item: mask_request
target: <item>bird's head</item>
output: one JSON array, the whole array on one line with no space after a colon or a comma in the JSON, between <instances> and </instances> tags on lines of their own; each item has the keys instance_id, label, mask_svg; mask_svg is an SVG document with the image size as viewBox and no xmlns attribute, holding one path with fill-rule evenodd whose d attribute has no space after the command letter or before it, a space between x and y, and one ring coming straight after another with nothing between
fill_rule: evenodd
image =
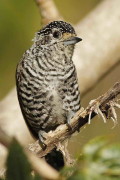
<instances>
[{"instance_id":1,"label":"bird's head","mask_svg":"<svg viewBox=\"0 0 120 180\"><path fill-rule=\"evenodd\" d=\"M82 40L81 38L77 37L74 29L70 24L62 21L54 21L50 23L44 27L44 28L37 32L34 40L37 46L44 46L48 47L53 46L56 44L60 44L62 47L71 46L71 45L73 46L77 43Z\"/></svg>"}]
</instances>

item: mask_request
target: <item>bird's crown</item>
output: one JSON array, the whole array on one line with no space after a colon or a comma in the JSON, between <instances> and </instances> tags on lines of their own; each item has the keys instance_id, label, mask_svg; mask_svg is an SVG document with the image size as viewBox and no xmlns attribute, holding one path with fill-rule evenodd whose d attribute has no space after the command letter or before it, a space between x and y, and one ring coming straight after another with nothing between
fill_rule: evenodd
<instances>
[{"instance_id":1,"label":"bird's crown","mask_svg":"<svg viewBox=\"0 0 120 180\"><path fill-rule=\"evenodd\" d=\"M54 21L50 23L44 27L42 27L44 28L37 32L39 33L37 33L38 35L42 34L47 35L51 33L52 29L57 28L55 29L59 29L62 33L67 33L76 34L74 29L70 24L63 21Z\"/></svg>"},{"instance_id":2,"label":"bird's crown","mask_svg":"<svg viewBox=\"0 0 120 180\"><path fill-rule=\"evenodd\" d=\"M68 23L61 21L54 21L50 23L37 32L35 36L34 41L38 46L42 45L42 46L46 45L44 46L52 46L58 43L64 46L69 45L73 45L80 41L82 39L77 37L76 38L76 34L74 28Z\"/></svg>"}]
</instances>

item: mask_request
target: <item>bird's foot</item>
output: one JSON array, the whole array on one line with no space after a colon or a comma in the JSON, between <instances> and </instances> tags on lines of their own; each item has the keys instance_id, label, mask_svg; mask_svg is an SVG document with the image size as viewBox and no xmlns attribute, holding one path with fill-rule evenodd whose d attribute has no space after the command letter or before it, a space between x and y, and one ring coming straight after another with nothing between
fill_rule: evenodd
<instances>
[{"instance_id":1,"label":"bird's foot","mask_svg":"<svg viewBox=\"0 0 120 180\"><path fill-rule=\"evenodd\" d=\"M44 142L46 138L45 139L44 134L45 132L41 130L38 132L39 142L39 143L42 149L45 150L47 146Z\"/></svg>"},{"instance_id":2,"label":"bird's foot","mask_svg":"<svg viewBox=\"0 0 120 180\"><path fill-rule=\"evenodd\" d=\"M71 112L68 112L67 119L67 123L68 131L72 131L71 120L74 116L75 113L73 111L69 111Z\"/></svg>"}]
</instances>

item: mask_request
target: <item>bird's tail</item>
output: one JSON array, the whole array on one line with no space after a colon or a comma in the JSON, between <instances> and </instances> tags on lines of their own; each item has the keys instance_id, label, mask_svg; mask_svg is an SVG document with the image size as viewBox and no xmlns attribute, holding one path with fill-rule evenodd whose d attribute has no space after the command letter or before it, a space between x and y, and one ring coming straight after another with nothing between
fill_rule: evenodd
<instances>
[{"instance_id":1,"label":"bird's tail","mask_svg":"<svg viewBox=\"0 0 120 180\"><path fill-rule=\"evenodd\" d=\"M46 162L52 166L54 168L59 171L60 170L64 167L65 163L63 154L59 149L58 151L55 147L51 152L46 155L45 158Z\"/></svg>"}]
</instances>

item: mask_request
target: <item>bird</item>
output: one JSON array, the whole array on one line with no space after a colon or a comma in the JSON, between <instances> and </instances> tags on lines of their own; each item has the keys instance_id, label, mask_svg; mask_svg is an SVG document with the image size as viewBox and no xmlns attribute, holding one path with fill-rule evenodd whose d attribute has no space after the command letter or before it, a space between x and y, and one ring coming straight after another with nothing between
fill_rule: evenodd
<instances>
[{"instance_id":1,"label":"bird","mask_svg":"<svg viewBox=\"0 0 120 180\"><path fill-rule=\"evenodd\" d=\"M80 92L78 82L77 74L75 66L73 62L73 56L75 44L82 40L81 38L77 36L75 31L71 24L63 21L53 21L48 24L38 31L35 35L32 46L24 53L16 68L16 81L17 93L20 106L22 113L29 130L34 137L40 141L40 145L44 148L45 144L44 143L43 132L47 133L52 130L55 130L59 125L63 124L67 124L69 128L71 119L80 108Z\"/></svg>"}]
</instances>

